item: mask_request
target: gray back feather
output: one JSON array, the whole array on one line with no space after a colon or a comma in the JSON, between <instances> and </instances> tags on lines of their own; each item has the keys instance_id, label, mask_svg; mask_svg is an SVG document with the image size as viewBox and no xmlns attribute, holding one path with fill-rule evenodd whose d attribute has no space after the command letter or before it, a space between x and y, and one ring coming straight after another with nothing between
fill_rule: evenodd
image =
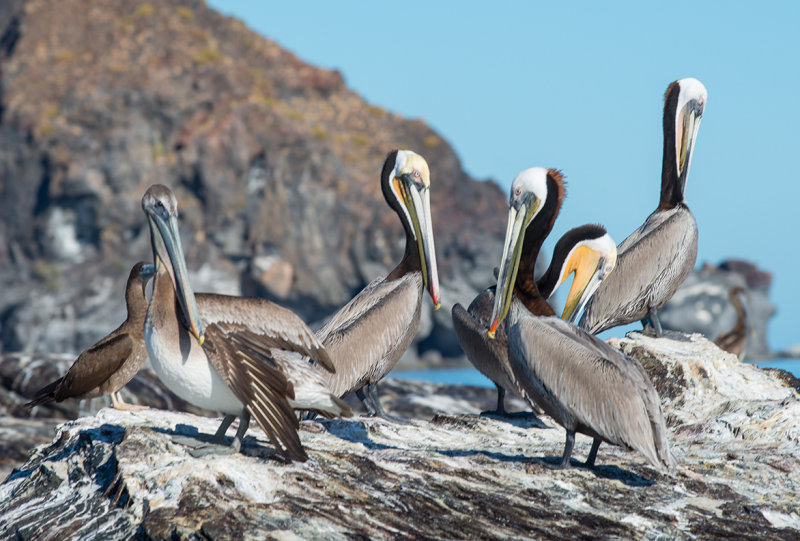
<instances>
[{"instance_id":1,"label":"gray back feather","mask_svg":"<svg viewBox=\"0 0 800 541\"><path fill-rule=\"evenodd\" d=\"M697 253L697 227L693 216L686 206L680 205L672 209L652 213L642 226L635 231L618 246L618 257L615 269L602 283L586 307L578 326L594 334L612 327L639 321L648 315L650 307L660 308L670 299L694 267Z\"/></svg>"},{"instance_id":2,"label":"gray back feather","mask_svg":"<svg viewBox=\"0 0 800 541\"><path fill-rule=\"evenodd\" d=\"M639 363L597 338L556 317L536 317L515 305L512 323L509 332L509 358L512 368L531 396L562 426L600 438L607 442L637 450L653 465L660 469L672 469L674 462L668 448L666 428L659 398L646 373Z\"/></svg>"}]
</instances>

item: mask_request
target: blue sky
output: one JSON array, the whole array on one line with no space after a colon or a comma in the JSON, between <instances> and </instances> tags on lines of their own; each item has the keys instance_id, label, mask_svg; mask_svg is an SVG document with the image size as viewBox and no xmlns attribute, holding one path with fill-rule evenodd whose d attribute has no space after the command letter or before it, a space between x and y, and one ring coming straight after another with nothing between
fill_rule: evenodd
<instances>
[{"instance_id":1,"label":"blue sky","mask_svg":"<svg viewBox=\"0 0 800 541\"><path fill-rule=\"evenodd\" d=\"M487 10L487 2L417 2L298 1L277 3L211 0L208 5L237 18L312 64L341 70L348 85L370 102L411 118L422 118L453 145L468 173L479 179L491 178L507 189L516 172L535 165L563 169L568 181L567 199L553 232L554 239L573 226L595 221L604 224L618 243L639 226L658 203L662 145L661 116L665 88L674 79L693 76L705 83L709 97L696 145L685 196L700 230L698 265L732 257L748 259L774 274L771 297L778 310L770 325L769 345L776 350L800 342L800 284L797 279L800 264L798 167L800 114L800 2L594 2L544 3L505 1Z\"/></svg>"}]
</instances>

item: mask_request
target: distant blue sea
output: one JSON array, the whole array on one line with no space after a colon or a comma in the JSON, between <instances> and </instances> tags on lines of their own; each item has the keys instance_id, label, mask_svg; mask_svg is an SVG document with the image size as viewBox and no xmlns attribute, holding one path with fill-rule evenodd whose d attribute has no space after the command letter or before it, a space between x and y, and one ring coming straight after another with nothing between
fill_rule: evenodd
<instances>
[{"instance_id":1,"label":"distant blue sea","mask_svg":"<svg viewBox=\"0 0 800 541\"><path fill-rule=\"evenodd\" d=\"M394 378L429 382L452 385L463 385L494 388L494 384L474 368L457 368L453 369L435 369L400 371L392 372L390 376ZM754 363L763 368L778 368L789 371L796 377L800 377L800 359L779 359L777 360L761 361Z\"/></svg>"},{"instance_id":2,"label":"distant blue sea","mask_svg":"<svg viewBox=\"0 0 800 541\"><path fill-rule=\"evenodd\" d=\"M441 369L431 369L399 371L392 372L389 377L394 377L401 379L429 382L452 385L461 385L494 388L494 383L474 368L467 367L467 368Z\"/></svg>"}]
</instances>

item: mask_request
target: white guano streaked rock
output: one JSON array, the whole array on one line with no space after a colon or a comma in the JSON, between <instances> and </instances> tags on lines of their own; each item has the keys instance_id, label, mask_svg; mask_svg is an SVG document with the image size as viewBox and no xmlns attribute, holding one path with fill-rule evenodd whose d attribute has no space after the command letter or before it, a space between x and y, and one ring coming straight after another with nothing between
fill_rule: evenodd
<instances>
[{"instance_id":1,"label":"white guano streaked rock","mask_svg":"<svg viewBox=\"0 0 800 541\"><path fill-rule=\"evenodd\" d=\"M220 420L152 409L137 413L102 409L97 415L62 424L53 444L40 447L0 487L0 537L32 538L65 535L106 539L190 537L259 539L268 538L343 539L359 536L374 538L572 538L580 536L647 539L709 537L780 539L800 537L797 495L800 491L800 405L797 394L773 374L742 363L698 335L655 339L634 333L614 343L643 362L662 397L678 468L674 477L659 475L636 453L606 445L601 446L596 469L551 470L543 463L561 455L565 432L545 416L549 429L534 428L524 421L506 422L476 415L494 404L494 390L386 380L381 388L388 411L415 419L409 426L364 418L302 422L300 436L311 458L306 464L279 463L263 433L253 424L240 455L192 458L187 451L214 433ZM574 465L588 454L591 439L577 437Z\"/></svg>"}]
</instances>

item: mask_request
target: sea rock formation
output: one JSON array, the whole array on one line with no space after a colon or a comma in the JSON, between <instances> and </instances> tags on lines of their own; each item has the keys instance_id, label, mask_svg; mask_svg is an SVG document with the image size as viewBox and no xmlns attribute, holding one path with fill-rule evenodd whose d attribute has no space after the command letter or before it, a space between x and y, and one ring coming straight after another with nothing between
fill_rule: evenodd
<instances>
[{"instance_id":1,"label":"sea rock formation","mask_svg":"<svg viewBox=\"0 0 800 541\"><path fill-rule=\"evenodd\" d=\"M180 200L180 220L191 277L196 291L262 295L291 308L313 325L340 307L366 284L395 265L403 253L402 227L379 190L379 172L387 152L397 147L412 148L425 156L432 170L432 204L444 309L434 314L427 302L422 349L459 355L448 315L453 302L466 302L491 280L491 266L499 256L505 221L505 196L495 183L474 181L464 172L453 149L422 120L408 120L367 102L347 88L340 73L309 65L235 19L224 17L198 0L11 0L0 3L0 284L0 351L79 353L124 320L123 284L132 263L150 256L149 237L139 200L149 184L170 184Z\"/></svg>"},{"instance_id":2,"label":"sea rock formation","mask_svg":"<svg viewBox=\"0 0 800 541\"><path fill-rule=\"evenodd\" d=\"M747 340L744 359L764 359L773 355L767 344L767 326L776 309L769 299L769 291L772 280L771 274L760 269L752 263L741 260L727 260L715 266L705 263L703 267L692 272L673 297L658 313L664 328L686 333L699 332L713 340L732 329L737 321L737 315L729 296L730 289L736 286L744 287L746 293L742 296L745 314Z\"/></svg>"},{"instance_id":3,"label":"sea rock formation","mask_svg":"<svg viewBox=\"0 0 800 541\"><path fill-rule=\"evenodd\" d=\"M545 417L551 428L542 429L478 416L478 412L494 404L493 390L388 380L384 401L389 408L413 419L411 426L364 418L302 422L300 436L311 457L308 463L287 465L277 461L263 433L252 425L240 455L193 459L186 451L215 431L219 420L153 409L135 413L103 409L98 414L60 425L54 442L38 447L0 486L0 538L34 539L63 537L116 539L141 538L269 539L430 538L675 538L800 539L800 518L796 504L800 481L800 404L798 393L774 374L740 362L699 335L670 334L661 340L634 333L613 343L643 362L662 398L678 470L673 477L658 474L635 453L603 444L596 469L552 470L543 464L560 456L565 432ZM584 458L592 440L578 436L575 458Z\"/></svg>"}]
</instances>

